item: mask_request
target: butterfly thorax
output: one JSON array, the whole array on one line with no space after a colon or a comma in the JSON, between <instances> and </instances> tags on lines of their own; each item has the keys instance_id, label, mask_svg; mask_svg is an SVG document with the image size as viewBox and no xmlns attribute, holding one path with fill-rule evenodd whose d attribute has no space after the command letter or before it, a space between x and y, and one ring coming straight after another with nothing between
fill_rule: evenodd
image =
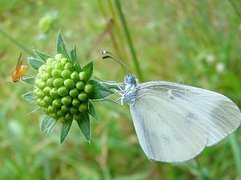
<instances>
[{"instance_id":1,"label":"butterfly thorax","mask_svg":"<svg viewBox=\"0 0 241 180\"><path fill-rule=\"evenodd\" d=\"M124 81L125 87L122 94L121 99L122 103L125 102L126 102L130 105L134 103L136 98L137 89L138 83L138 81L134 75L130 74L129 73L126 77L125 75Z\"/></svg>"}]
</instances>

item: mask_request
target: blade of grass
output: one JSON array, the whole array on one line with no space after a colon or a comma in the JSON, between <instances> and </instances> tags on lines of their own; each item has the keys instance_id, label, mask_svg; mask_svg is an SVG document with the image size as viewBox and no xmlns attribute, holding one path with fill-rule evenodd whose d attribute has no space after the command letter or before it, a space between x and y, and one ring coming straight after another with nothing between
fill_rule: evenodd
<instances>
[{"instance_id":1,"label":"blade of grass","mask_svg":"<svg viewBox=\"0 0 241 180\"><path fill-rule=\"evenodd\" d=\"M133 43L132 42L132 41L127 25L124 14L122 10L120 1L119 0L115 0L115 6L117 10L118 16L121 22L124 32L131 55L136 69L137 75L141 82L142 80L143 82L143 77L141 72L140 65L138 61L138 60Z\"/></svg>"},{"instance_id":2,"label":"blade of grass","mask_svg":"<svg viewBox=\"0 0 241 180\"><path fill-rule=\"evenodd\" d=\"M120 21L118 21L117 14L113 4L113 1L109 0L107 0L108 8L110 10L113 20L114 27L112 32L110 32L110 37L119 58L120 57L122 59L125 57L127 57L127 53L125 48L123 48L121 49L121 47L125 47L125 43L122 37L121 26ZM117 43L116 37L118 38L118 42ZM120 52L120 48L121 50Z\"/></svg>"},{"instance_id":3,"label":"blade of grass","mask_svg":"<svg viewBox=\"0 0 241 180\"><path fill-rule=\"evenodd\" d=\"M238 3L236 4L234 3L239 1L237 1L231 0L227 1L230 3L235 12L239 18L241 18L241 14L239 10L240 10L238 4L237 6ZM239 2L240 3L240 0Z\"/></svg>"},{"instance_id":4,"label":"blade of grass","mask_svg":"<svg viewBox=\"0 0 241 180\"><path fill-rule=\"evenodd\" d=\"M97 2L100 9L100 10L105 17L107 16L107 11L106 13L105 7L102 0L98 0Z\"/></svg>"},{"instance_id":5,"label":"blade of grass","mask_svg":"<svg viewBox=\"0 0 241 180\"><path fill-rule=\"evenodd\" d=\"M178 43L183 55L185 69L187 74L189 74L190 81L194 84L196 83L196 80L194 75L193 74L193 65L191 59L189 57L189 50L190 52L189 44L186 42L188 42L188 38L186 37L182 26L178 24L176 28L177 40Z\"/></svg>"},{"instance_id":6,"label":"blade of grass","mask_svg":"<svg viewBox=\"0 0 241 180\"><path fill-rule=\"evenodd\" d=\"M9 39L11 41L16 45L21 48L21 49L27 53L32 56L34 56L34 54L31 49L30 49L22 43L15 38L10 35L1 29L0 30L0 34L1 34L5 37Z\"/></svg>"},{"instance_id":7,"label":"blade of grass","mask_svg":"<svg viewBox=\"0 0 241 180\"><path fill-rule=\"evenodd\" d=\"M101 1L99 0L98 2L102 13L105 18L108 19L107 24L109 27L108 34L115 50L116 55L121 59L124 59L124 57L127 57L127 53L125 48L121 48L121 47L125 47L125 44L122 37L123 36L121 30L120 32L121 26L121 25L119 21L118 20L116 12L112 1L110 0L105 1Z\"/></svg>"},{"instance_id":8,"label":"blade of grass","mask_svg":"<svg viewBox=\"0 0 241 180\"><path fill-rule=\"evenodd\" d=\"M237 139L234 133L230 135L229 136L229 142L230 142L233 153L234 158L236 166L238 176L239 176L240 179L241 177L241 152L240 147L237 141Z\"/></svg>"}]
</instances>

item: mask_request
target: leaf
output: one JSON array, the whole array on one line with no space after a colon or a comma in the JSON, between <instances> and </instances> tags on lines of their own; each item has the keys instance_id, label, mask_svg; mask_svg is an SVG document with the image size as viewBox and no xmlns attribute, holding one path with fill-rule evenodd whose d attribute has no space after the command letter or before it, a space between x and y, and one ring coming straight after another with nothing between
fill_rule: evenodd
<instances>
[{"instance_id":1,"label":"leaf","mask_svg":"<svg viewBox=\"0 0 241 180\"><path fill-rule=\"evenodd\" d=\"M70 58L72 61L76 70L79 71L81 70L81 68L78 62L77 57L76 48L76 44L74 47L70 52Z\"/></svg>"},{"instance_id":2,"label":"leaf","mask_svg":"<svg viewBox=\"0 0 241 180\"><path fill-rule=\"evenodd\" d=\"M32 101L35 100L34 92L31 91L31 92L26 93L22 95L22 98L26 100Z\"/></svg>"},{"instance_id":3,"label":"leaf","mask_svg":"<svg viewBox=\"0 0 241 180\"><path fill-rule=\"evenodd\" d=\"M37 58L31 57L29 57L27 58L28 62L31 66L32 67L36 70L38 70L44 63L45 62Z\"/></svg>"},{"instance_id":4,"label":"leaf","mask_svg":"<svg viewBox=\"0 0 241 180\"><path fill-rule=\"evenodd\" d=\"M82 68L82 72L83 71L86 73L87 77L86 79L89 80L91 78L93 70L93 62L92 61L86 65Z\"/></svg>"},{"instance_id":5,"label":"leaf","mask_svg":"<svg viewBox=\"0 0 241 180\"><path fill-rule=\"evenodd\" d=\"M60 142L62 144L66 137L69 131L72 124L73 120L67 120L69 121L65 121L63 124L61 129Z\"/></svg>"},{"instance_id":6,"label":"leaf","mask_svg":"<svg viewBox=\"0 0 241 180\"><path fill-rule=\"evenodd\" d=\"M56 43L57 53L62 54L65 58L70 59L70 58L67 51L63 38L60 32L60 30L57 36L57 40Z\"/></svg>"},{"instance_id":7,"label":"leaf","mask_svg":"<svg viewBox=\"0 0 241 180\"><path fill-rule=\"evenodd\" d=\"M109 95L113 93L113 92L109 90L109 89L97 82L93 80L90 80L87 82L93 86L93 91L90 95L90 99L100 99Z\"/></svg>"},{"instance_id":8,"label":"leaf","mask_svg":"<svg viewBox=\"0 0 241 180\"><path fill-rule=\"evenodd\" d=\"M50 58L51 58L51 56L45 53L38 50L33 50L33 51L36 56L37 57L43 61L46 62L47 59Z\"/></svg>"},{"instance_id":9,"label":"leaf","mask_svg":"<svg viewBox=\"0 0 241 180\"><path fill-rule=\"evenodd\" d=\"M40 107L38 107L36 108L27 114L29 115L35 112L36 112L42 108Z\"/></svg>"},{"instance_id":10,"label":"leaf","mask_svg":"<svg viewBox=\"0 0 241 180\"><path fill-rule=\"evenodd\" d=\"M44 130L48 130L49 133L50 131L57 122L58 121L46 115L44 115L41 122L41 127L40 128L41 132L46 131Z\"/></svg>"},{"instance_id":11,"label":"leaf","mask_svg":"<svg viewBox=\"0 0 241 180\"><path fill-rule=\"evenodd\" d=\"M90 124L89 117L88 113L83 113L85 114L80 114L81 118L80 120L77 120L78 125L84 136L89 142L90 140Z\"/></svg>"},{"instance_id":12,"label":"leaf","mask_svg":"<svg viewBox=\"0 0 241 180\"><path fill-rule=\"evenodd\" d=\"M98 121L98 118L95 111L94 107L90 101L89 103L89 107L88 112L92 117Z\"/></svg>"},{"instance_id":13,"label":"leaf","mask_svg":"<svg viewBox=\"0 0 241 180\"><path fill-rule=\"evenodd\" d=\"M23 77L21 80L26 83L32 85L35 83L35 77Z\"/></svg>"},{"instance_id":14,"label":"leaf","mask_svg":"<svg viewBox=\"0 0 241 180\"><path fill-rule=\"evenodd\" d=\"M108 89L113 89L120 90L119 86L117 84L119 83L112 81L101 81L103 82L100 81L99 83L106 87Z\"/></svg>"}]
</instances>

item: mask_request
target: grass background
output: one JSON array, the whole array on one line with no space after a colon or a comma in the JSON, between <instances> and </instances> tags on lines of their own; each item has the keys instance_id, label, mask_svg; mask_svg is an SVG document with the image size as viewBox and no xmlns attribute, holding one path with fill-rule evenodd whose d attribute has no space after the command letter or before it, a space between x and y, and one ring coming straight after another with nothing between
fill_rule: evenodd
<instances>
[{"instance_id":1,"label":"grass background","mask_svg":"<svg viewBox=\"0 0 241 180\"><path fill-rule=\"evenodd\" d=\"M189 1L185 0L177 1L173 0L169 1L149 0L130 1L124 0L120 1L108 0L79 1L75 0L64 1L30 0L23 1L13 0L0 0L0 31L5 31L6 35L0 34L0 83L1 87L0 96L0 179L145 179L241 179L241 156L240 151L241 133L239 128L235 133L216 145L205 149L196 160L192 160L186 163L174 164L158 163L149 161L142 151L137 139L127 105L123 107L107 103L96 103L95 106L100 120L99 124L92 120L92 139L91 144L87 143L75 124L72 128L64 144L60 146L59 141L60 126L58 126L47 136L39 130L39 120L40 113L28 114L36 106L23 100L20 95L30 90L30 86L20 83L15 84L11 82L10 73L14 70L19 53L23 51L23 58L30 56L29 52L32 48L41 50L50 54L55 55L55 41L57 33L60 29L69 48L76 44L80 62L83 66L90 60L94 60L94 76L108 80L123 81L123 77L126 73L119 65L101 60L101 50L106 49L112 52L122 59L141 81L163 80L183 83L208 89L222 93L229 97L241 107L241 40L240 36L241 28L241 3L235 0ZM41 19L46 18L50 13L52 25L48 27L48 33L43 33L43 24L40 28ZM125 18L128 28L126 30L122 19ZM123 10L122 16L119 10L118 1ZM28 74L34 74L34 70L30 70ZM11 40L7 36L13 37L15 41Z\"/></svg>"}]
</instances>

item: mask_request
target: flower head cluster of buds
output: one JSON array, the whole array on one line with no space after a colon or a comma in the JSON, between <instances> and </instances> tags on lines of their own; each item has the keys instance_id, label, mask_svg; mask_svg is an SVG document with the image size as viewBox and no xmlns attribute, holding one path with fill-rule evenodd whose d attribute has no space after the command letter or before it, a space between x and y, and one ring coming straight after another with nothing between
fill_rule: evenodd
<instances>
[{"instance_id":1,"label":"flower head cluster of buds","mask_svg":"<svg viewBox=\"0 0 241 180\"><path fill-rule=\"evenodd\" d=\"M37 50L34 50L36 57L29 57L28 60L29 64L37 71L36 77L22 79L26 82L33 85L33 92L29 92L23 95L24 99L33 100L37 102L37 104L44 114L42 117L41 131L50 131L54 125L58 122L62 123L62 126L60 140L62 143L66 137L74 120L77 122L80 129L88 141L90 140L90 128L89 115L96 119L97 117L91 101L94 99L100 99L109 95L113 92L102 84L96 81L91 79L93 68L93 61L82 67L79 64L75 46L68 54L63 39L60 32L57 37L57 54L53 57Z\"/></svg>"},{"instance_id":2,"label":"flower head cluster of buds","mask_svg":"<svg viewBox=\"0 0 241 180\"><path fill-rule=\"evenodd\" d=\"M58 54L53 58L48 58L45 64L40 67L36 79L34 89L34 94L36 98L38 104L43 110L46 114L53 118L58 120L63 123L64 122L72 119L77 120L81 119L81 113L85 113L88 109L88 102L89 96L92 92L93 88L91 84L87 83L88 79L87 72L83 71L78 72L74 67L69 60L65 58L62 54Z\"/></svg>"}]
</instances>

